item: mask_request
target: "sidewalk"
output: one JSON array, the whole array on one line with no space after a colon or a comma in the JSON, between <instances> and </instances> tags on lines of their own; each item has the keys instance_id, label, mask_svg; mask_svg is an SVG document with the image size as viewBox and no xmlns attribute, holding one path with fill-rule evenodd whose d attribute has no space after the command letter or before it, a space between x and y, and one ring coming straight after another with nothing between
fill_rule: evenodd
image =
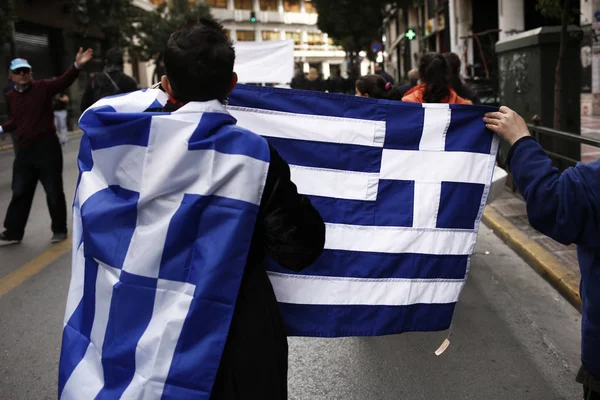
<instances>
[{"instance_id":1,"label":"sidewalk","mask_svg":"<svg viewBox=\"0 0 600 400\"><path fill-rule=\"evenodd\" d=\"M506 189L498 199L486 207L483 218L483 222L520 255L541 275L553 285L566 299L578 309L581 310L581 300L579 294L579 287L580 275L575 245L565 246L545 236L532 228L528 222L524 200L518 195Z\"/></svg>"},{"instance_id":2,"label":"sidewalk","mask_svg":"<svg viewBox=\"0 0 600 400\"><path fill-rule=\"evenodd\" d=\"M13 149L12 137L11 135L7 133L8 134L4 134L4 141L0 140L0 152ZM82 134L82 133L81 129L75 129L77 130L69 131L68 133L68 137L71 137L76 136Z\"/></svg>"}]
</instances>

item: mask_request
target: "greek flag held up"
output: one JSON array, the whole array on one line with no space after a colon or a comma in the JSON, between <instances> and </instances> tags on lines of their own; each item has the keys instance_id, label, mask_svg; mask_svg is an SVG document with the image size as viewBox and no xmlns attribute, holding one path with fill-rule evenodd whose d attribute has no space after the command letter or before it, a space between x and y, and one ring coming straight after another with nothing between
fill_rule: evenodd
<instances>
[{"instance_id":1,"label":"greek flag held up","mask_svg":"<svg viewBox=\"0 0 600 400\"><path fill-rule=\"evenodd\" d=\"M265 182L269 161L268 140L289 164L300 193L307 194L326 222L326 249L319 261L301 273L293 273L267 260L267 267L290 335L317 336L358 336L447 329L466 278L494 168L498 142L481 121L485 107L408 104L337 95L240 85L231 96L227 110L217 102L191 103L172 113L144 112L161 107L167 100L162 91L148 90L100 100L79 120L84 134L78 161L81 172L73 210L73 270L65 320L59 378L61 399L106 398L208 398L226 338L262 194L244 182ZM242 127L264 136L239 135Z\"/></svg>"}]
</instances>

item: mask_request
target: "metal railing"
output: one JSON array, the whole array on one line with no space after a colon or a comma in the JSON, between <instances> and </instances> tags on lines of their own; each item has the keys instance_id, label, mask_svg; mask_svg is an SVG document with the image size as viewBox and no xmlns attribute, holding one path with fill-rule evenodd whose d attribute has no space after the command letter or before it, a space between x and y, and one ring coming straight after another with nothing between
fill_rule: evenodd
<instances>
[{"instance_id":1,"label":"metal railing","mask_svg":"<svg viewBox=\"0 0 600 400\"><path fill-rule=\"evenodd\" d=\"M560 142L555 142L552 150L547 149L543 144L547 144L544 138L546 137L556 138L572 143L577 143L581 145L586 145L600 148L600 140L585 136L573 134L544 127L534 124L528 124L528 127L532 135L542 146L546 152L552 159L561 161L569 166L575 165L580 161L567 156L563 154L557 153L555 149Z\"/></svg>"}]
</instances>

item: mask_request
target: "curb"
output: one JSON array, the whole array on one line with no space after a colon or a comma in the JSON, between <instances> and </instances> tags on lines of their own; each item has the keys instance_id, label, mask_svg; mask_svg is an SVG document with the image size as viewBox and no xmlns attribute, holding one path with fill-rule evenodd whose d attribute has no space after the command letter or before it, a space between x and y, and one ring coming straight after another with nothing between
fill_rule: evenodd
<instances>
[{"instance_id":1,"label":"curb","mask_svg":"<svg viewBox=\"0 0 600 400\"><path fill-rule=\"evenodd\" d=\"M570 303L581 312L581 299L579 293L579 286L580 278L561 264L558 259L545 249L522 232L508 220L499 214L496 210L489 206L487 206L484 212L482 220L486 226L493 230L495 234L514 250L535 270L543 277Z\"/></svg>"},{"instance_id":2,"label":"curb","mask_svg":"<svg viewBox=\"0 0 600 400\"><path fill-rule=\"evenodd\" d=\"M76 129L78 130L70 131L68 132L67 136L70 137L80 135L84 132L80 129ZM8 150L12 150L13 148L13 144L8 144L4 145L0 145L0 152L2 152Z\"/></svg>"}]
</instances>

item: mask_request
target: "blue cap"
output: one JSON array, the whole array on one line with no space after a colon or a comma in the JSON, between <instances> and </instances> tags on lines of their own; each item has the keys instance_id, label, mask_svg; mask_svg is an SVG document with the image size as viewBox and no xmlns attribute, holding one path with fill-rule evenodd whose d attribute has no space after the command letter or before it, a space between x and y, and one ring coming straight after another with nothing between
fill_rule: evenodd
<instances>
[{"instance_id":1,"label":"blue cap","mask_svg":"<svg viewBox=\"0 0 600 400\"><path fill-rule=\"evenodd\" d=\"M13 71L20 68L27 68L32 69L31 65L30 65L26 59L21 58L17 58L13 60L12 59L10 66L10 70Z\"/></svg>"}]
</instances>

